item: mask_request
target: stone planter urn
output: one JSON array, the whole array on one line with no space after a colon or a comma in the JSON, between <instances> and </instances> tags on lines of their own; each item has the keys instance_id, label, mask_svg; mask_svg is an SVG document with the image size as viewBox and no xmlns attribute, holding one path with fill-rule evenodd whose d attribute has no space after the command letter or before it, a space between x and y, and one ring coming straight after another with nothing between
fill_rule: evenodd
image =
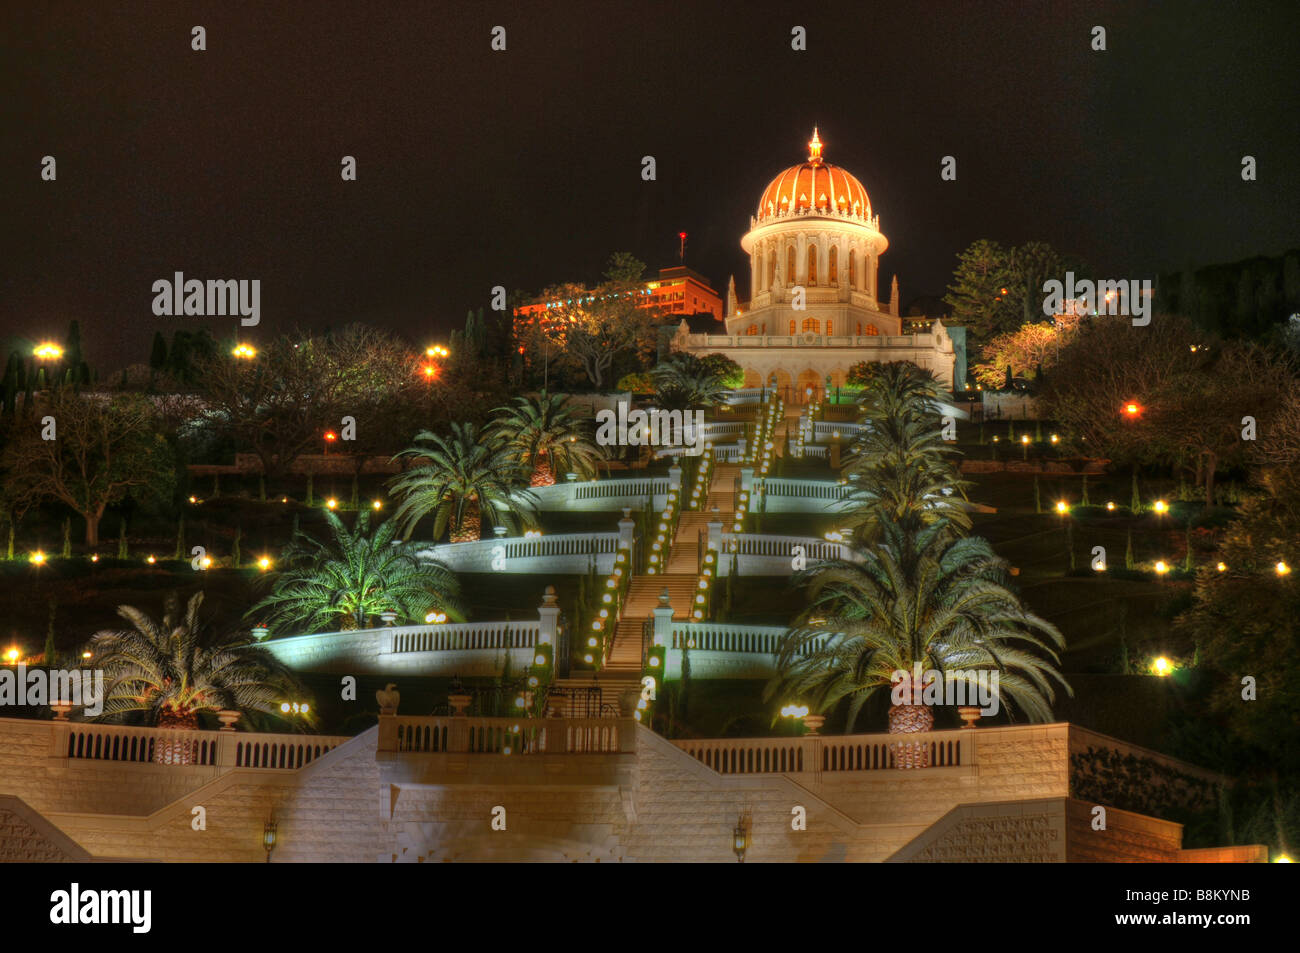
<instances>
[{"instance_id":1,"label":"stone planter urn","mask_svg":"<svg viewBox=\"0 0 1300 953\"><path fill-rule=\"evenodd\" d=\"M232 732L236 730L234 726L236 722L240 719L242 713L238 710L224 709L216 712L217 717L221 724L221 731L228 731Z\"/></svg>"},{"instance_id":2,"label":"stone planter urn","mask_svg":"<svg viewBox=\"0 0 1300 953\"><path fill-rule=\"evenodd\" d=\"M266 639L269 633L269 627L259 625L252 628L251 632L255 640L260 642Z\"/></svg>"},{"instance_id":3,"label":"stone planter urn","mask_svg":"<svg viewBox=\"0 0 1300 953\"><path fill-rule=\"evenodd\" d=\"M465 693L453 693L448 696L449 704L452 710L452 715L456 717L464 717L467 709L472 701L472 695Z\"/></svg>"},{"instance_id":4,"label":"stone planter urn","mask_svg":"<svg viewBox=\"0 0 1300 953\"><path fill-rule=\"evenodd\" d=\"M389 626L393 625L397 617L397 613L392 610L386 610L380 613L380 618L385 625Z\"/></svg>"},{"instance_id":5,"label":"stone planter urn","mask_svg":"<svg viewBox=\"0 0 1300 953\"><path fill-rule=\"evenodd\" d=\"M400 694L396 689L395 683L387 683L385 688L376 692L376 699L379 706L381 715L395 715L400 701Z\"/></svg>"},{"instance_id":6,"label":"stone planter urn","mask_svg":"<svg viewBox=\"0 0 1300 953\"><path fill-rule=\"evenodd\" d=\"M961 728L966 729L973 729L977 727L977 723L981 715L981 709L977 706L959 706L958 711L963 723Z\"/></svg>"},{"instance_id":7,"label":"stone planter urn","mask_svg":"<svg viewBox=\"0 0 1300 953\"><path fill-rule=\"evenodd\" d=\"M68 715L73 707L71 702L64 700L52 700L49 706L54 713L54 720L59 721L66 721Z\"/></svg>"},{"instance_id":8,"label":"stone planter urn","mask_svg":"<svg viewBox=\"0 0 1300 953\"><path fill-rule=\"evenodd\" d=\"M825 716L820 714L812 714L810 713L803 718L804 725L809 735L818 735L820 728L825 724Z\"/></svg>"}]
</instances>

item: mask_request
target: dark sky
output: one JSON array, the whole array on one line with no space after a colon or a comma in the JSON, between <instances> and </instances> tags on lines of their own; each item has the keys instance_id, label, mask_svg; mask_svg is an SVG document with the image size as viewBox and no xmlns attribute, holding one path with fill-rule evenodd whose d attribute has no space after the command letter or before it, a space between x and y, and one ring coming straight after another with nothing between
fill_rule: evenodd
<instances>
[{"instance_id":1,"label":"dark sky","mask_svg":"<svg viewBox=\"0 0 1300 953\"><path fill-rule=\"evenodd\" d=\"M890 243L880 279L900 273L904 298L942 292L957 252L974 239L1045 240L1094 264L1100 277L1154 277L1153 271L1275 253L1300 244L1297 34L1300 3L762 3L436 3L279 1L272 3L9 3L0 15L0 325L7 334L62 337L70 318L80 318L89 359L103 369L146 359L152 330L205 326L223 338L237 330L234 318L154 318L151 283L180 270L190 277L261 279L263 320L252 336L361 319L426 339L459 325L496 285L533 290L559 280L595 280L609 252L628 249L654 268L675 262L678 230L690 232L687 262L724 288L728 274L747 275L738 242L768 179L804 156L812 125L820 126L826 157L862 178ZM58 182L41 182L38 163L46 153L58 158ZM1239 162L1248 153L1259 160L1259 182L1242 183ZM357 156L358 182L340 181L341 156ZM944 154L958 157L957 182L939 180ZM790 50L790 28L807 27L808 52ZM1107 52L1090 50L1092 25L1107 27ZM657 157L658 181L641 181L640 158ZM190 28L207 27L207 52L190 50ZM490 51L490 29L507 27L507 52Z\"/></svg>"}]
</instances>

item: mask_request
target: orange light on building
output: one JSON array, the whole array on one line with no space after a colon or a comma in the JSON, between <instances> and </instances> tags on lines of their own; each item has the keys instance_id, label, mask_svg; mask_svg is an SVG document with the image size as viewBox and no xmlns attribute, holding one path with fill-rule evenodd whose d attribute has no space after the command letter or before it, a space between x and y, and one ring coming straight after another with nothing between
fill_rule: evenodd
<instances>
[{"instance_id":1,"label":"orange light on building","mask_svg":"<svg viewBox=\"0 0 1300 953\"><path fill-rule=\"evenodd\" d=\"M1134 402L1130 402L1125 405L1123 409L1125 415L1131 418L1138 417L1141 413L1142 409L1140 405Z\"/></svg>"},{"instance_id":2,"label":"orange light on building","mask_svg":"<svg viewBox=\"0 0 1300 953\"><path fill-rule=\"evenodd\" d=\"M431 365L425 365L423 368L423 373L426 378L430 380L435 379L438 375L438 369Z\"/></svg>"},{"instance_id":3,"label":"orange light on building","mask_svg":"<svg viewBox=\"0 0 1300 953\"><path fill-rule=\"evenodd\" d=\"M329 442L333 442L337 439L337 435L332 431L328 431L323 434L325 440Z\"/></svg>"}]
</instances>

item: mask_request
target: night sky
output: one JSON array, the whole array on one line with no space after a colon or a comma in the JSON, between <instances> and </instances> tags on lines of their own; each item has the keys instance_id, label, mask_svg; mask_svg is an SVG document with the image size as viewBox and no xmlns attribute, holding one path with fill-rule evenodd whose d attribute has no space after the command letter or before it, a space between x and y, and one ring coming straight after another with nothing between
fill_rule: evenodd
<instances>
[{"instance_id":1,"label":"night sky","mask_svg":"<svg viewBox=\"0 0 1300 953\"><path fill-rule=\"evenodd\" d=\"M762 189L778 171L803 159L813 125L819 125L827 159L862 179L891 247L881 261L881 286L899 272L905 298L942 293L957 253L973 239L1045 240L1092 263L1100 277L1154 277L1155 271L1277 253L1300 244L1296 41L1300 4L1158 3L527 3L278 2L10 4L0 14L0 326L6 334L61 339L71 318L80 319L88 360L102 371L146 359L152 331L205 326L223 339L237 331L237 318L155 318L151 283L181 270L189 277L262 279L262 323L251 336L364 320L423 340L444 335L497 286L534 291L557 280L595 281L611 251L630 250L654 269L676 263L678 230L690 232L686 261L724 290L728 274L747 280L740 240ZM1259 181L1242 183L1239 164L1246 153L1258 158ZM957 156L957 182L939 180L940 157ZM40 181L40 158L57 157L58 182ZM794 24L808 28L808 52L789 49ZM1090 50L1092 25L1107 26L1107 52ZM340 180L341 156L357 157L358 181ZM207 27L207 52L190 50L190 28ZM658 181L642 182L640 158L657 157ZM490 51L490 30L506 26L508 51Z\"/></svg>"}]
</instances>

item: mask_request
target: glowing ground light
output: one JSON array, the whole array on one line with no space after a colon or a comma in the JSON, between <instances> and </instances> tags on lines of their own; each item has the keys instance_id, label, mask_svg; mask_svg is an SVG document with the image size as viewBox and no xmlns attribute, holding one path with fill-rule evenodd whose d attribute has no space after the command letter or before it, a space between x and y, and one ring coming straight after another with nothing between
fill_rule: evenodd
<instances>
[{"instance_id":1,"label":"glowing ground light","mask_svg":"<svg viewBox=\"0 0 1300 953\"><path fill-rule=\"evenodd\" d=\"M593 657L591 653L584 654L584 663L593 663Z\"/></svg>"},{"instance_id":2,"label":"glowing ground light","mask_svg":"<svg viewBox=\"0 0 1300 953\"><path fill-rule=\"evenodd\" d=\"M260 570L265 571L271 568L272 562L268 557L264 556L258 559L258 566Z\"/></svg>"},{"instance_id":3,"label":"glowing ground light","mask_svg":"<svg viewBox=\"0 0 1300 953\"><path fill-rule=\"evenodd\" d=\"M780 714L784 717L803 718L809 713L809 708L805 705L797 705L792 704L782 707Z\"/></svg>"},{"instance_id":4,"label":"glowing ground light","mask_svg":"<svg viewBox=\"0 0 1300 953\"><path fill-rule=\"evenodd\" d=\"M37 551L31 555L30 560L34 565L42 565L46 562L47 556L41 551Z\"/></svg>"},{"instance_id":5,"label":"glowing ground light","mask_svg":"<svg viewBox=\"0 0 1300 953\"><path fill-rule=\"evenodd\" d=\"M1130 402L1124 406L1124 413L1131 417L1135 417L1139 415L1141 411L1141 408L1139 404Z\"/></svg>"},{"instance_id":6,"label":"glowing ground light","mask_svg":"<svg viewBox=\"0 0 1300 953\"><path fill-rule=\"evenodd\" d=\"M94 554L90 557L92 562L98 562L99 560L99 556L98 554Z\"/></svg>"},{"instance_id":7,"label":"glowing ground light","mask_svg":"<svg viewBox=\"0 0 1300 953\"><path fill-rule=\"evenodd\" d=\"M1055 507L1057 512L1061 514L1065 514L1069 512L1069 507L1067 501L1058 501Z\"/></svg>"},{"instance_id":8,"label":"glowing ground light","mask_svg":"<svg viewBox=\"0 0 1300 953\"><path fill-rule=\"evenodd\" d=\"M1281 854L1272 862L1277 863L1293 863L1292 859L1286 854Z\"/></svg>"},{"instance_id":9,"label":"glowing ground light","mask_svg":"<svg viewBox=\"0 0 1300 953\"><path fill-rule=\"evenodd\" d=\"M1221 561L1217 563L1216 568L1218 572L1225 572L1227 569L1227 564Z\"/></svg>"},{"instance_id":10,"label":"glowing ground light","mask_svg":"<svg viewBox=\"0 0 1300 953\"><path fill-rule=\"evenodd\" d=\"M1050 442L1053 444L1057 444L1059 441L1059 436L1056 434L1052 434L1050 437Z\"/></svg>"},{"instance_id":11,"label":"glowing ground light","mask_svg":"<svg viewBox=\"0 0 1300 953\"><path fill-rule=\"evenodd\" d=\"M154 555L147 556L146 562L151 565L156 563L156 559Z\"/></svg>"},{"instance_id":12,"label":"glowing ground light","mask_svg":"<svg viewBox=\"0 0 1300 953\"><path fill-rule=\"evenodd\" d=\"M1152 667L1155 674L1162 677L1170 675L1173 670L1173 666L1169 659L1163 656L1153 659Z\"/></svg>"},{"instance_id":13,"label":"glowing ground light","mask_svg":"<svg viewBox=\"0 0 1300 953\"><path fill-rule=\"evenodd\" d=\"M231 352L232 356L243 359L250 359L256 356L256 350L251 346L244 344L239 344Z\"/></svg>"},{"instance_id":14,"label":"glowing ground light","mask_svg":"<svg viewBox=\"0 0 1300 953\"><path fill-rule=\"evenodd\" d=\"M372 503L372 508L377 511L382 509L382 502L379 500L373 500Z\"/></svg>"},{"instance_id":15,"label":"glowing ground light","mask_svg":"<svg viewBox=\"0 0 1300 953\"><path fill-rule=\"evenodd\" d=\"M338 504L337 499L331 497L327 500L326 504L327 508L332 510L337 508Z\"/></svg>"},{"instance_id":16,"label":"glowing ground light","mask_svg":"<svg viewBox=\"0 0 1300 953\"><path fill-rule=\"evenodd\" d=\"M534 664L539 665L545 665L546 661L545 656L538 654L540 655L535 656Z\"/></svg>"},{"instance_id":17,"label":"glowing ground light","mask_svg":"<svg viewBox=\"0 0 1300 953\"><path fill-rule=\"evenodd\" d=\"M1163 574L1169 571L1168 565L1162 560L1155 563L1155 571L1159 574Z\"/></svg>"},{"instance_id":18,"label":"glowing ground light","mask_svg":"<svg viewBox=\"0 0 1300 953\"><path fill-rule=\"evenodd\" d=\"M1162 500L1157 500L1154 504L1155 511L1160 514L1164 514L1168 509L1168 505L1166 501Z\"/></svg>"},{"instance_id":19,"label":"glowing ground light","mask_svg":"<svg viewBox=\"0 0 1300 953\"><path fill-rule=\"evenodd\" d=\"M1030 437L1027 435L1023 435L1021 438L1021 442L1026 445L1030 443Z\"/></svg>"},{"instance_id":20,"label":"glowing ground light","mask_svg":"<svg viewBox=\"0 0 1300 953\"><path fill-rule=\"evenodd\" d=\"M40 360L56 360L62 357L64 351L58 345L48 342L43 342L33 350L33 355Z\"/></svg>"},{"instance_id":21,"label":"glowing ground light","mask_svg":"<svg viewBox=\"0 0 1300 953\"><path fill-rule=\"evenodd\" d=\"M189 502L192 504L197 504L198 502L197 498L195 496L191 495L189 498Z\"/></svg>"},{"instance_id":22,"label":"glowing ground light","mask_svg":"<svg viewBox=\"0 0 1300 953\"><path fill-rule=\"evenodd\" d=\"M82 659L89 659L93 657L93 653L88 650L82 653Z\"/></svg>"},{"instance_id":23,"label":"glowing ground light","mask_svg":"<svg viewBox=\"0 0 1300 953\"><path fill-rule=\"evenodd\" d=\"M1288 574L1292 571L1285 561L1279 561L1275 566L1276 571L1279 576L1283 576Z\"/></svg>"},{"instance_id":24,"label":"glowing ground light","mask_svg":"<svg viewBox=\"0 0 1300 953\"><path fill-rule=\"evenodd\" d=\"M12 664L17 662L21 656L19 649L15 648L11 648L6 651L4 657L6 662Z\"/></svg>"},{"instance_id":25,"label":"glowing ground light","mask_svg":"<svg viewBox=\"0 0 1300 953\"><path fill-rule=\"evenodd\" d=\"M1114 511L1117 505L1112 501L1108 501L1106 505L1107 511Z\"/></svg>"},{"instance_id":26,"label":"glowing ground light","mask_svg":"<svg viewBox=\"0 0 1300 953\"><path fill-rule=\"evenodd\" d=\"M201 558L200 563L200 569L205 570L210 569L212 562L211 558L206 556Z\"/></svg>"},{"instance_id":27,"label":"glowing ground light","mask_svg":"<svg viewBox=\"0 0 1300 953\"><path fill-rule=\"evenodd\" d=\"M446 622L448 616L444 613L432 611L426 614L425 619L426 623L440 624Z\"/></svg>"}]
</instances>

